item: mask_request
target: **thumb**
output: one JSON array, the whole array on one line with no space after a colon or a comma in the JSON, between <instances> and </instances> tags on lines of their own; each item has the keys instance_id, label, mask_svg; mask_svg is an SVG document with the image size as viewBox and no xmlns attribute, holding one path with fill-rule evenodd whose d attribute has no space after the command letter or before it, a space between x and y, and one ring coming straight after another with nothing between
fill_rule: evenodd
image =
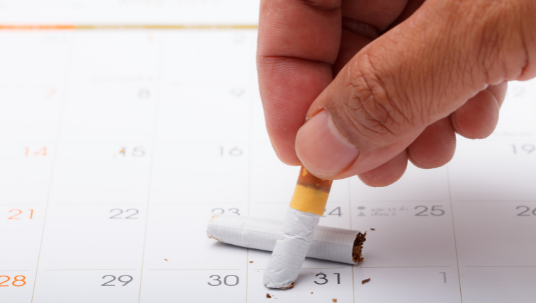
<instances>
[{"instance_id":1,"label":"thumb","mask_svg":"<svg viewBox=\"0 0 536 303\"><path fill-rule=\"evenodd\" d=\"M449 115L478 93L488 86L516 79L522 80L536 76L534 60L536 56L536 17L536 0L503 1L475 0L470 1L454 0L429 0L409 19L382 36L360 51L341 71L333 81L320 95L309 109L307 121L297 134L296 151L303 165L312 173L323 178L336 179L364 173L380 166L401 153L431 124Z\"/></svg>"}]
</instances>

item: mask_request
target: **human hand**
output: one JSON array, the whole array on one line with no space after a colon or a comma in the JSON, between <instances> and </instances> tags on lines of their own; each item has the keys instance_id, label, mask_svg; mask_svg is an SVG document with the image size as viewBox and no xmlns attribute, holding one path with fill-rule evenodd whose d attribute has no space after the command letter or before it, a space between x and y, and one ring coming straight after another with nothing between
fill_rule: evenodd
<instances>
[{"instance_id":1,"label":"human hand","mask_svg":"<svg viewBox=\"0 0 536 303\"><path fill-rule=\"evenodd\" d=\"M536 76L536 0L367 0L262 0L261 7L257 61L261 94L268 130L274 148L281 161L291 165L303 165L312 173L324 179L338 179L356 175L368 185L383 186L393 183L404 174L408 160L420 168L435 168L444 165L453 157L456 144L455 133L471 139L485 138L493 132L498 120L499 109L505 97L507 81L529 79Z\"/></svg>"}]
</instances>

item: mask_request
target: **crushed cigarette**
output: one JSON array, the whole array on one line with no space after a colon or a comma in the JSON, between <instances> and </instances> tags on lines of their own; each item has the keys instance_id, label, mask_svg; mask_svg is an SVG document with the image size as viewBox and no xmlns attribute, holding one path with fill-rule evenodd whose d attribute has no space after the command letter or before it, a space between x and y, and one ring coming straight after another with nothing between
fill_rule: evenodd
<instances>
[{"instance_id":1,"label":"crushed cigarette","mask_svg":"<svg viewBox=\"0 0 536 303\"><path fill-rule=\"evenodd\" d=\"M283 225L282 221L263 218L259 218L231 215L224 215L222 214L213 216L207 228L207 235L211 238L225 243L243 247L269 251L273 250L280 231ZM355 264L363 260L362 253L362 246L366 239L366 233L362 233L356 230L345 229L322 226L318 226L314 233L313 240L307 252L307 257L350 264Z\"/></svg>"},{"instance_id":2,"label":"crushed cigarette","mask_svg":"<svg viewBox=\"0 0 536 303\"><path fill-rule=\"evenodd\" d=\"M167 261L169 260L165 259L163 260Z\"/></svg>"},{"instance_id":3,"label":"crushed cigarette","mask_svg":"<svg viewBox=\"0 0 536 303\"><path fill-rule=\"evenodd\" d=\"M372 278L367 278L369 279L362 280L362 284L368 283L371 279Z\"/></svg>"},{"instance_id":4,"label":"crushed cigarette","mask_svg":"<svg viewBox=\"0 0 536 303\"><path fill-rule=\"evenodd\" d=\"M272 298L272 297L268 292L266 295L266 298Z\"/></svg>"}]
</instances>

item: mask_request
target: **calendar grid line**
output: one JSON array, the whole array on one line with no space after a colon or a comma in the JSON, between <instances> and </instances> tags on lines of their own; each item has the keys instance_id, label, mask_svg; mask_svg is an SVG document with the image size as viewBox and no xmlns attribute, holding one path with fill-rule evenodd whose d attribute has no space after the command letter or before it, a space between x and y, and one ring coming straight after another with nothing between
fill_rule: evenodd
<instances>
[{"instance_id":1,"label":"calendar grid line","mask_svg":"<svg viewBox=\"0 0 536 303\"><path fill-rule=\"evenodd\" d=\"M32 289L32 294L30 302L32 303L34 299L35 292L35 288L37 283L37 278L41 256L42 249L45 230L50 202L52 186L54 178L54 174L56 166L56 162L58 157L61 138L61 133L63 124L63 120L65 109L67 94L63 94L61 100L59 110L58 121L59 121L56 132L56 136L54 144L54 148L55 152L53 156L51 167L50 177L48 187L47 200L45 204L44 216L42 225L41 236L39 247L39 251L36 264L34 281ZM69 83L69 79L73 53L72 46L72 42L69 45L69 54L65 68L65 75L63 80L63 84L64 88L67 88Z\"/></svg>"},{"instance_id":2,"label":"calendar grid line","mask_svg":"<svg viewBox=\"0 0 536 303\"><path fill-rule=\"evenodd\" d=\"M251 208L251 193L252 189L251 185L252 167L253 147L252 149L253 132L254 126L253 122L254 106L251 104L254 99L254 95L248 95L251 100L250 102L247 102L248 106L248 162L248 184L247 191L248 189L247 206L247 215L250 216ZM246 277L245 298L245 302L248 303L249 277L249 247L246 250ZM254 77L249 77L249 87L253 87L252 84L252 80L257 78L253 76ZM250 66L249 73L255 73ZM248 43L248 46L251 47L251 43Z\"/></svg>"},{"instance_id":3,"label":"calendar grid line","mask_svg":"<svg viewBox=\"0 0 536 303\"><path fill-rule=\"evenodd\" d=\"M536 268L536 266L463 266L465 267L482 268Z\"/></svg>"},{"instance_id":4,"label":"calendar grid line","mask_svg":"<svg viewBox=\"0 0 536 303\"><path fill-rule=\"evenodd\" d=\"M157 93L155 97L155 101L152 127L151 148L152 153L149 162L149 172L148 188L146 210L146 215L144 231L143 247L142 252L141 260L140 279L138 295L138 303L141 301L142 286L143 280L143 276L145 260L146 244L148 231L150 210L151 206L151 193L153 178L154 163L155 159L157 140L158 122L159 106L161 93L162 71L161 72L162 64L161 59L162 57L160 53L157 63L156 88ZM159 47L159 53L162 52L161 48Z\"/></svg>"},{"instance_id":5,"label":"calendar grid line","mask_svg":"<svg viewBox=\"0 0 536 303\"><path fill-rule=\"evenodd\" d=\"M447 164L446 166L447 182L449 198L450 205L451 211L451 219L453 232L454 240L454 246L456 257L456 262L458 275L458 279L460 295L460 302L463 303L463 297L461 283L461 279L459 262L457 245L456 234L454 215L454 210L452 198L452 194L450 180L449 165Z\"/></svg>"},{"instance_id":6,"label":"calendar grid line","mask_svg":"<svg viewBox=\"0 0 536 303\"><path fill-rule=\"evenodd\" d=\"M348 188L348 205L350 229L353 229L352 222L353 218L352 213L352 190L351 181L350 183L351 178L347 178ZM352 282L352 299L354 303L355 303L355 286L354 267L356 266L352 266L351 268Z\"/></svg>"}]
</instances>

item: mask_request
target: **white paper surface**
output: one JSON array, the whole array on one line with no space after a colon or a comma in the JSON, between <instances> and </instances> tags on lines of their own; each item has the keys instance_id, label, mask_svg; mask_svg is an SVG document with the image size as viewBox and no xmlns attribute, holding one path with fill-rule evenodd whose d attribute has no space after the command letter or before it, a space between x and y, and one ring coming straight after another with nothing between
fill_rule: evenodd
<instances>
[{"instance_id":1,"label":"white paper surface","mask_svg":"<svg viewBox=\"0 0 536 303\"><path fill-rule=\"evenodd\" d=\"M256 29L234 29L222 30L155 29L151 30L46 30L34 31L0 30L0 277L0 303L66 303L265 302L267 291L280 302L342 302L483 303L533 303L536 296L536 183L536 119L534 82L512 83L495 133L487 140L459 140L455 159L447 166L433 170L420 170L410 165L404 178L388 188L368 188L356 178L335 182L321 225L369 231L363 253L365 260L358 266L306 259L295 288L290 291L266 290L262 279L270 253L225 245L206 238L206 222L211 214L225 213L282 220L288 207L299 169L280 164L266 135L255 70ZM162 24L203 23L248 24L257 22L256 1L180 0L41 1L5 0L0 1L0 24ZM360 285L368 277L372 282Z\"/></svg>"}]
</instances>

